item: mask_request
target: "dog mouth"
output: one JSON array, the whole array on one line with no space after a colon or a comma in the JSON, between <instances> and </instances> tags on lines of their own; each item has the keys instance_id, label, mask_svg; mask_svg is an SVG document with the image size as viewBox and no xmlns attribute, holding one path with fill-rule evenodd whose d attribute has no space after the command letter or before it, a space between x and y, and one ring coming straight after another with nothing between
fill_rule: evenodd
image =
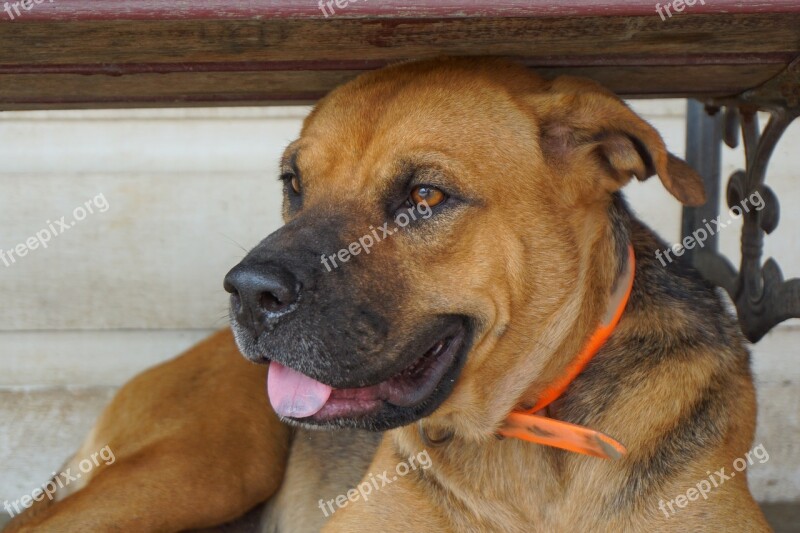
<instances>
[{"instance_id":1,"label":"dog mouth","mask_svg":"<svg viewBox=\"0 0 800 533\"><path fill-rule=\"evenodd\" d=\"M426 415L437 407L451 389L463 361L467 335L465 326L460 324L438 338L426 351L400 372L381 382L365 387L336 389L274 361L270 363L267 388L270 401L277 414L287 420L315 426L335 422L339 425L376 426L363 421L369 418L388 418L378 416L383 412L391 420L407 422ZM392 422L391 426L403 425ZM439 401L430 401L437 396Z\"/></svg>"}]
</instances>

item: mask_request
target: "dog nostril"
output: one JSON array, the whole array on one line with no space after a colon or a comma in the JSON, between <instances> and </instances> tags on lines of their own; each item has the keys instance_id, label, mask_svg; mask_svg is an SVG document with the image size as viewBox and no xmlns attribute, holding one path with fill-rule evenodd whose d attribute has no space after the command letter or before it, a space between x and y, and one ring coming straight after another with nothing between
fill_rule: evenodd
<instances>
[{"instance_id":1,"label":"dog nostril","mask_svg":"<svg viewBox=\"0 0 800 533\"><path fill-rule=\"evenodd\" d=\"M262 265L255 265L239 264L229 272L224 281L224 289L230 293L231 309L238 320L255 325L267 320L272 320L294 309L294 304L298 301L302 285L292 272L279 265L267 263Z\"/></svg>"},{"instance_id":2,"label":"dog nostril","mask_svg":"<svg viewBox=\"0 0 800 533\"><path fill-rule=\"evenodd\" d=\"M260 301L260 305L263 310L270 312L276 312L281 310L288 306L292 302L285 303L280 300L276 295L270 292L266 292L261 294Z\"/></svg>"}]
</instances>

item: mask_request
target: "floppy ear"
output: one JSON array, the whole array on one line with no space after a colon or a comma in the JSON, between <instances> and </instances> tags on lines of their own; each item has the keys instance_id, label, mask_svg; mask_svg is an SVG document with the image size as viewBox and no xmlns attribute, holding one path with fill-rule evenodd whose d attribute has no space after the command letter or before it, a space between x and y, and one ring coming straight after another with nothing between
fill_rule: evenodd
<instances>
[{"instance_id":1,"label":"floppy ear","mask_svg":"<svg viewBox=\"0 0 800 533\"><path fill-rule=\"evenodd\" d=\"M546 157L565 159L583 154L598 157L601 165L605 167L611 179L603 183L612 193L628 183L633 176L642 181L657 174L665 188L683 204L693 206L703 205L706 201L702 179L686 162L668 152L662 138L656 130L634 112L614 94L593 81L563 76L552 81L544 91L533 94L531 100L540 121L542 149Z\"/></svg>"}]
</instances>

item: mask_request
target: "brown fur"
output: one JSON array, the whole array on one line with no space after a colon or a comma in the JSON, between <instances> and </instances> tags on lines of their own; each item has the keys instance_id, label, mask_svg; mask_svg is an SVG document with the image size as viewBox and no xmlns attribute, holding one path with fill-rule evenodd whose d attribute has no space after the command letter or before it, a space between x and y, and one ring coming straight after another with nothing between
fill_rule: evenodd
<instances>
[{"instance_id":1,"label":"brown fur","mask_svg":"<svg viewBox=\"0 0 800 533\"><path fill-rule=\"evenodd\" d=\"M306 430L296 430L286 480L268 508L266 522L283 532L319 527L318 515L304 526L286 517L292 506L320 514L312 495L327 499L345 492L359 475L392 470L405 458L427 449L434 463L337 512L323 528L330 532L485 531L767 531L766 523L748 491L744 472L668 519L658 509L659 500L674 498L749 450L754 432L755 402L748 355L740 333L713 289L680 261L662 268L652 254L666 245L632 216L617 191L629 181L657 175L673 196L690 205L704 202L701 181L687 165L668 153L659 135L616 97L592 82L567 77L547 82L520 66L495 60L443 59L399 65L363 76L328 95L307 119L300 139L287 149L304 175L303 206L286 204L285 216L290 224L303 210L320 209L345 218L347 229L366 228L380 213L379 200L399 172L408 167L433 169L445 186L455 188L468 201L430 220L426 228L382 242L356 268L363 284L403 288L391 296L402 316L425 317L433 312L469 315L477 325L469 354L451 395L421 423L429 435L455 435L437 448L424 443L416 423L386 432L376 451L356 437L346 453L323 443L308 447ZM225 332L181 358L142 375L123 389L93 431L92 443L112 443L120 463L98 474L84 489L35 515L29 523L47 531L112 530L121 523L138 531L171 531L223 522L275 493L286 465L288 434L263 400L264 370L234 360L231 336ZM631 452L619 462L609 462L513 440L498 441L493 434L514 406L533 404L544 387L562 373L597 324L631 241L638 263L632 298L613 337L551 410L556 418L590 426L620 439ZM334 479L302 474L336 463L342 468ZM10 531L24 531L25 516Z\"/></svg>"}]
</instances>

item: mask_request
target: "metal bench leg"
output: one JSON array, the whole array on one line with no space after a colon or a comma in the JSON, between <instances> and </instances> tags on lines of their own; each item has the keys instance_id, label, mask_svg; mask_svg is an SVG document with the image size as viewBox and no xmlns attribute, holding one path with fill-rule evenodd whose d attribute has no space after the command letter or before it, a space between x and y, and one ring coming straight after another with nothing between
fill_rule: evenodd
<instances>
[{"instance_id":1,"label":"metal bench leg","mask_svg":"<svg viewBox=\"0 0 800 533\"><path fill-rule=\"evenodd\" d=\"M720 157L722 140L732 148L738 144L737 127L741 126L746 155L746 169L735 172L728 181L726 196L728 206L733 208L757 193L764 202L763 208L756 210L751 201L749 210L743 210L742 257L738 273L729 261L719 254L715 236L707 240L705 248L691 250L690 260L706 279L726 290L736 304L740 324L746 337L755 343L776 325L790 318L800 317L800 279L784 280L781 270L772 258L761 264L764 235L772 233L778 225L780 211L778 198L765 183L768 164L778 142L790 124L800 116L800 58L781 74L761 87L747 92L735 99L718 100L715 105L726 110L723 115L718 108L707 108L698 102L690 102L687 126L687 161L701 173L709 193L709 202L703 207L683 210L682 234L688 235L717 216L720 190ZM758 110L769 111L771 118L763 130L758 126Z\"/></svg>"}]
</instances>

